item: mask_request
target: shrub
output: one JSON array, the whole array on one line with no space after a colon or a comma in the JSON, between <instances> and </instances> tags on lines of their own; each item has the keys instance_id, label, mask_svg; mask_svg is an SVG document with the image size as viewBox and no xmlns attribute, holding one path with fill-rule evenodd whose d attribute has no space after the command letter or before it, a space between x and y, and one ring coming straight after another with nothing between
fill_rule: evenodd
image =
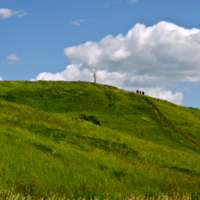
<instances>
[{"instance_id":1,"label":"shrub","mask_svg":"<svg viewBox=\"0 0 200 200\"><path fill-rule=\"evenodd\" d=\"M78 118L81 119L92 122L93 123L100 126L101 124L100 120L96 117L98 116L92 115L86 115L85 113L81 113Z\"/></svg>"}]
</instances>

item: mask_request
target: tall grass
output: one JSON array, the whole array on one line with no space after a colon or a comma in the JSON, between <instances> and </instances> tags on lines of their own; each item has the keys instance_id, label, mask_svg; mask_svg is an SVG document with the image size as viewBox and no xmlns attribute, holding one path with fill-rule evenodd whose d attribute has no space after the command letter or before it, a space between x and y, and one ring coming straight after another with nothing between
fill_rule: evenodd
<instances>
[{"instance_id":1,"label":"tall grass","mask_svg":"<svg viewBox=\"0 0 200 200\"><path fill-rule=\"evenodd\" d=\"M123 200L189 200L196 199L196 194L191 195L187 194L180 195L175 193L173 195L163 194L159 194L158 196L154 197L141 196L129 195L131 196ZM24 196L24 195L20 193L16 194L11 191L5 192L6 191L2 192L1 190L0 195L0 196L2 199L9 200L22 200L26 199L29 200L33 199L30 195ZM75 199L73 194L70 194L72 195L68 198L65 196L54 195L51 197L46 198L49 200L86 200L86 198L82 197L76 198ZM99 197L95 197L94 195L93 199L95 200L99 200ZM120 194L119 193L118 199L122 199ZM103 200L109 200L109 198L107 197ZM43 199L45 198L41 198L39 199Z\"/></svg>"},{"instance_id":2,"label":"tall grass","mask_svg":"<svg viewBox=\"0 0 200 200\"><path fill-rule=\"evenodd\" d=\"M0 190L11 191L12 197L7 197L5 193L3 198L16 198L15 194L21 193L19 198L43 198L71 198L72 193L75 200L81 197L88 199L117 199L121 195L120 199L134 199L132 193L139 198L156 198L160 193L159 199L180 198L188 198L198 199L200 188L200 166L198 162L200 158L200 147L192 138L198 141L198 131L200 110L176 106L168 102L128 92L109 86L84 82L50 82L0 81L0 88ZM187 124L193 123L197 128L185 129L185 117L176 117L184 115L187 111ZM155 107L162 116L160 119L151 105ZM168 193L165 197L161 195Z\"/></svg>"}]
</instances>

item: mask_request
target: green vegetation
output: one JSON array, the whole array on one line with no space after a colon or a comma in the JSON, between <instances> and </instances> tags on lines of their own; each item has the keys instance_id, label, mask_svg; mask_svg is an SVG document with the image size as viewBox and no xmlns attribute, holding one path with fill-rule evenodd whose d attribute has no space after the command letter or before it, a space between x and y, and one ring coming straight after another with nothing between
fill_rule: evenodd
<instances>
[{"instance_id":1,"label":"green vegetation","mask_svg":"<svg viewBox=\"0 0 200 200\"><path fill-rule=\"evenodd\" d=\"M42 81L33 82L25 81L0 81L0 191L13 191L13 194L21 193L25 196L29 195L34 198L59 196L69 198L73 195L74 200L80 197L88 199L106 199L128 198L132 195L149 197L164 194L172 195L176 194L193 196L193 199L198 199L200 195L200 167L199 163L200 157L200 110L176 105L165 101L118 89L111 86L86 82Z\"/></svg>"}]
</instances>

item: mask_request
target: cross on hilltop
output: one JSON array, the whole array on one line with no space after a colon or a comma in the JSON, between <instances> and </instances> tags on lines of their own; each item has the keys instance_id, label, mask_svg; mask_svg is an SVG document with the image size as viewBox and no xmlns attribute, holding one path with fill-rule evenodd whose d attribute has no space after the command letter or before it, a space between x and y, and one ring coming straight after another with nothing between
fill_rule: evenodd
<instances>
[{"instance_id":1,"label":"cross on hilltop","mask_svg":"<svg viewBox=\"0 0 200 200\"><path fill-rule=\"evenodd\" d=\"M97 77L95 72L93 76L94 78L94 83L96 83L96 79Z\"/></svg>"}]
</instances>

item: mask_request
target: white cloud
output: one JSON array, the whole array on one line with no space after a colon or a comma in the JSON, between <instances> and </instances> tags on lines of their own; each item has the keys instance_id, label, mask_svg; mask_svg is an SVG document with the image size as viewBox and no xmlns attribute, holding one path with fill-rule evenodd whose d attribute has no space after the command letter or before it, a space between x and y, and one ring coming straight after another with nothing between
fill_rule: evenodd
<instances>
[{"instance_id":1,"label":"white cloud","mask_svg":"<svg viewBox=\"0 0 200 200\"><path fill-rule=\"evenodd\" d=\"M164 88L160 87L155 87L157 88L153 88L147 89L147 90L146 94L150 96L162 99L169 101L178 105L181 105L183 101L183 94L180 92L175 92L174 94L169 90L165 90Z\"/></svg>"},{"instance_id":2,"label":"white cloud","mask_svg":"<svg viewBox=\"0 0 200 200\"><path fill-rule=\"evenodd\" d=\"M94 70L88 69L83 69L80 63L80 65L73 64L75 65L68 65L64 71L53 74L49 72L43 72L39 74L36 78L37 79L31 79L31 81L44 80L63 81L72 81L76 80L88 81L93 82L94 80L93 76L94 72ZM98 82L104 84L114 85L118 87L120 87L122 84L124 80L125 74L123 74L116 72L108 72L105 70L100 70L96 71Z\"/></svg>"},{"instance_id":3,"label":"white cloud","mask_svg":"<svg viewBox=\"0 0 200 200\"><path fill-rule=\"evenodd\" d=\"M78 80L93 81L92 73L97 72L97 82L107 84L114 85L118 87L127 89L129 88L140 89L144 89L148 95L167 100L177 104L181 104L183 100L183 94L177 91L173 93L168 87L171 84L175 84L186 81L189 82L200 82L200 69L199 65L200 61L200 29L193 28L191 29L186 29L172 23L162 21L154 25L147 27L143 24L137 24L124 36L120 34L115 37L111 35L104 37L101 41L97 42L88 41L82 44L65 48L64 53L71 61L71 65L67 66L66 70L55 74L44 72L38 75L35 80L43 79L44 80Z\"/></svg>"},{"instance_id":4,"label":"white cloud","mask_svg":"<svg viewBox=\"0 0 200 200\"><path fill-rule=\"evenodd\" d=\"M16 16L21 18L22 17L28 14L23 10L13 11L10 9L4 8L0 8L0 18L3 19L8 18L12 16Z\"/></svg>"},{"instance_id":5,"label":"white cloud","mask_svg":"<svg viewBox=\"0 0 200 200\"><path fill-rule=\"evenodd\" d=\"M2 81L3 80L0 76L0 81Z\"/></svg>"},{"instance_id":6,"label":"white cloud","mask_svg":"<svg viewBox=\"0 0 200 200\"><path fill-rule=\"evenodd\" d=\"M64 81L64 80L68 81L81 80L86 80L88 81L92 80L92 72L86 69L81 69L81 65L68 65L64 71L53 74L49 72L43 72L39 74L36 78L37 79L31 79L31 81L44 80Z\"/></svg>"},{"instance_id":7,"label":"white cloud","mask_svg":"<svg viewBox=\"0 0 200 200\"><path fill-rule=\"evenodd\" d=\"M16 61L20 61L20 60L16 54L11 54L7 56L8 61L9 60Z\"/></svg>"},{"instance_id":8,"label":"white cloud","mask_svg":"<svg viewBox=\"0 0 200 200\"><path fill-rule=\"evenodd\" d=\"M200 72L199 68L200 58L200 29L185 29L174 24L162 21L153 26L147 27L142 24L137 24L124 36L120 34L114 38L112 35L105 36L100 42L95 42L89 41L78 46L69 47L64 49L64 54L71 59L73 64L77 64L82 63L84 68L107 70L110 72L114 71L119 72L129 72L130 76L129 85L142 85L146 87L152 86L152 87L161 85L167 83L185 81L200 82Z\"/></svg>"},{"instance_id":9,"label":"white cloud","mask_svg":"<svg viewBox=\"0 0 200 200\"><path fill-rule=\"evenodd\" d=\"M8 18L12 16L12 10L4 8L0 8L0 18L4 19L2 18Z\"/></svg>"},{"instance_id":10,"label":"white cloud","mask_svg":"<svg viewBox=\"0 0 200 200\"><path fill-rule=\"evenodd\" d=\"M72 22L71 24L79 26L81 22L84 22L86 20L82 19L81 20L77 20Z\"/></svg>"},{"instance_id":11,"label":"white cloud","mask_svg":"<svg viewBox=\"0 0 200 200\"><path fill-rule=\"evenodd\" d=\"M199 66L200 60L200 29L193 28L191 29L186 29L172 23L161 21L153 26L147 27L142 24L137 24L124 36L120 34L116 37L109 35L103 38L98 42L89 41L80 45L69 47L64 49L64 53L68 58L72 60L72 64L77 64L82 63L82 68L90 70L103 71L109 73L114 73L123 74L123 78L119 81L120 87L125 88L131 87L140 88L145 88L148 92L149 95L168 100L177 104L181 104L183 100L183 95L179 92L172 93L170 90L166 90L166 86L168 85L186 81L193 82L200 82L200 70Z\"/></svg>"},{"instance_id":12,"label":"white cloud","mask_svg":"<svg viewBox=\"0 0 200 200\"><path fill-rule=\"evenodd\" d=\"M140 88L136 87L125 87L125 90L132 91L136 92L137 89L139 89L139 91L144 91L146 95L157 98L161 99L166 100L175 104L180 105L181 105L183 101L183 97L184 98L182 93L180 92L176 92L174 93L170 90L166 90L166 88L164 87L145 87L147 88L139 87Z\"/></svg>"},{"instance_id":13,"label":"white cloud","mask_svg":"<svg viewBox=\"0 0 200 200\"><path fill-rule=\"evenodd\" d=\"M13 11L13 15L19 17L20 18L27 15L27 13L23 10L19 10L17 11Z\"/></svg>"}]
</instances>

